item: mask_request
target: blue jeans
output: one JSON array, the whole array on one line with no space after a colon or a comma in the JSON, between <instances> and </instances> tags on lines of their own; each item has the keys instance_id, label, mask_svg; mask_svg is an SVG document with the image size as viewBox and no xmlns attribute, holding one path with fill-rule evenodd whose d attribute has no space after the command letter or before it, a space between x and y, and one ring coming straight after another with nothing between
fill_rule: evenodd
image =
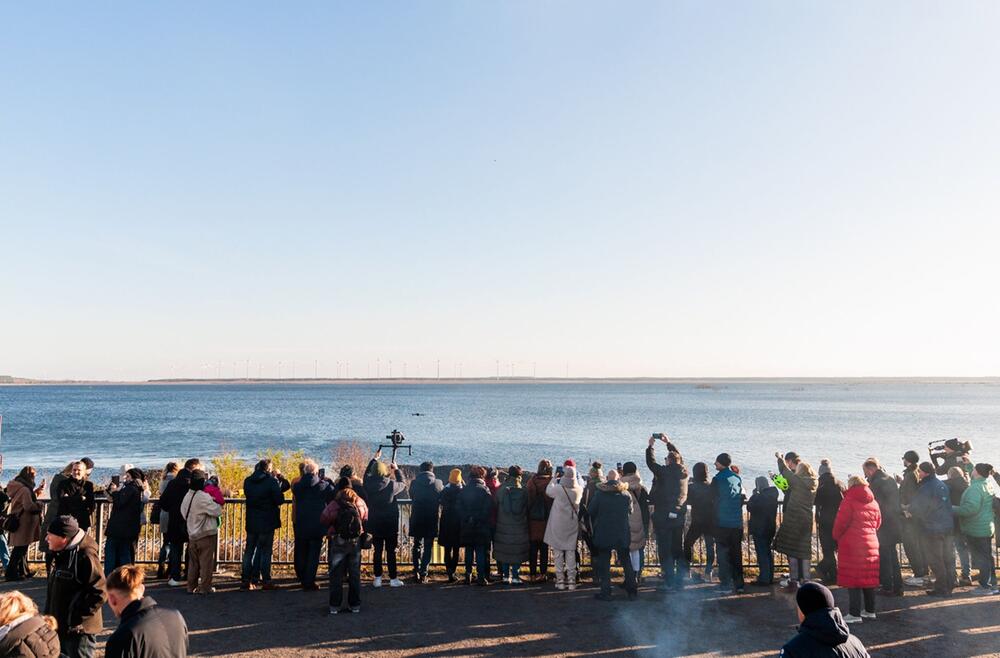
<instances>
[{"instance_id":1,"label":"blue jeans","mask_svg":"<svg viewBox=\"0 0 1000 658\"><path fill-rule=\"evenodd\" d=\"M520 563L513 564L509 563L501 563L500 568L501 576L504 578L510 577L515 578L519 578L519 572L521 565Z\"/></svg>"},{"instance_id":2,"label":"blue jeans","mask_svg":"<svg viewBox=\"0 0 1000 658\"><path fill-rule=\"evenodd\" d=\"M772 537L766 534L754 534L753 539L759 570L758 582L769 584L773 581L773 571L774 567L773 554L771 548Z\"/></svg>"},{"instance_id":3,"label":"blue jeans","mask_svg":"<svg viewBox=\"0 0 1000 658\"><path fill-rule=\"evenodd\" d=\"M0 533L0 563L6 571L9 565L10 554L6 534Z\"/></svg>"},{"instance_id":4,"label":"blue jeans","mask_svg":"<svg viewBox=\"0 0 1000 658\"><path fill-rule=\"evenodd\" d=\"M970 554L970 550L965 535L956 529L952 536L953 540L953 553L957 553L960 565L961 576L964 578L970 578L970 572L971 563ZM953 564L955 560L953 554L951 562Z\"/></svg>"},{"instance_id":5,"label":"blue jeans","mask_svg":"<svg viewBox=\"0 0 1000 658\"><path fill-rule=\"evenodd\" d=\"M180 582L182 579L182 559L184 552L184 548L185 542L170 542L168 554L168 577Z\"/></svg>"},{"instance_id":6,"label":"blue jeans","mask_svg":"<svg viewBox=\"0 0 1000 658\"><path fill-rule=\"evenodd\" d=\"M340 608L343 598L343 582L346 574L348 582L348 606L353 607L359 607L361 602L360 595L361 590L360 579L361 553L360 547L348 552L337 552L332 550L328 551L328 560L330 575L330 588L329 605L333 608Z\"/></svg>"},{"instance_id":7,"label":"blue jeans","mask_svg":"<svg viewBox=\"0 0 1000 658\"><path fill-rule=\"evenodd\" d=\"M465 567L467 575L471 575L474 556L476 566L477 580L484 581L488 579L489 575L489 570L488 547L485 545L478 545L474 546L465 546Z\"/></svg>"},{"instance_id":8,"label":"blue jeans","mask_svg":"<svg viewBox=\"0 0 1000 658\"><path fill-rule=\"evenodd\" d=\"M434 536L428 537L413 537L412 556L412 561L415 571L422 576L426 576L431 561L434 541Z\"/></svg>"},{"instance_id":9,"label":"blue jeans","mask_svg":"<svg viewBox=\"0 0 1000 658\"><path fill-rule=\"evenodd\" d=\"M127 540L117 539L108 537L105 542L104 553L105 564L103 569L106 577L113 571L120 566L128 565L133 563L133 549L132 542Z\"/></svg>"},{"instance_id":10,"label":"blue jeans","mask_svg":"<svg viewBox=\"0 0 1000 658\"><path fill-rule=\"evenodd\" d=\"M246 542L242 562L241 582L248 584L259 580L265 583L271 582L271 568L273 549L274 531L267 533L247 533Z\"/></svg>"}]
</instances>

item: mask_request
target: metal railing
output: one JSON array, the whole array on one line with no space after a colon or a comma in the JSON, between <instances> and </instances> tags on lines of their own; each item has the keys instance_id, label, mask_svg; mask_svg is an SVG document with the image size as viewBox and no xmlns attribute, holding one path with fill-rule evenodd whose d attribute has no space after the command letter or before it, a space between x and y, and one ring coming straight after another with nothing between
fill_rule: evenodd
<instances>
[{"instance_id":1,"label":"metal railing","mask_svg":"<svg viewBox=\"0 0 1000 658\"><path fill-rule=\"evenodd\" d=\"M245 545L246 500L239 498L228 498L224 506L219 528L217 562L222 565L241 564ZM163 540L158 519L151 518L155 499L151 499L143 508L143 517L151 521L142 525L135 547L134 562L141 564L157 564ZM292 520L293 500L286 499L280 509L281 527L275 531L272 564L280 566L293 565L295 539ZM409 500L399 500L400 514L399 540L396 552L397 562L402 565L411 565L412 540L408 535L411 505ZM98 500L90 533L97 541L102 562L104 558L104 533L112 507L111 500ZM745 531L742 546L743 562L745 567L757 567L757 560L752 537ZM649 567L659 567L655 533L651 533L644 549L645 565ZM694 544L692 566L700 566L705 564L706 550L704 541L700 539ZM435 541L432 554L432 565L444 565L444 551ZM44 562L44 557L35 542L29 549L28 559L32 562ZM584 543L579 543L582 565L590 565L590 556ZM818 534L813 531L813 559L818 559L820 552ZM774 553L774 567L788 566L785 555ZM362 551L362 564L372 564L373 550ZM899 544L900 565L907 566L905 554ZM326 541L321 556L321 565L326 564ZM1000 543L995 549L1000 569ZM744 531L749 520L744 510ZM781 513L779 508L778 523L780 527ZM687 514L688 525L691 515ZM47 508L47 501L42 501Z\"/></svg>"}]
</instances>

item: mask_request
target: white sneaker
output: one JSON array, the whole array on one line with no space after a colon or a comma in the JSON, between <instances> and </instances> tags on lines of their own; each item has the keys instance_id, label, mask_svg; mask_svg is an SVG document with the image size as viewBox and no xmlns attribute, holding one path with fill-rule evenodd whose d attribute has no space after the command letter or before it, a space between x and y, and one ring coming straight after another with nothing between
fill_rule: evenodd
<instances>
[{"instance_id":1,"label":"white sneaker","mask_svg":"<svg viewBox=\"0 0 1000 658\"><path fill-rule=\"evenodd\" d=\"M908 586L917 587L921 587L925 586L925 578L921 577L909 577L904 579L904 583Z\"/></svg>"},{"instance_id":2,"label":"white sneaker","mask_svg":"<svg viewBox=\"0 0 1000 658\"><path fill-rule=\"evenodd\" d=\"M575 591L576 588L576 584L574 582L570 582L567 586L567 590L570 591Z\"/></svg>"},{"instance_id":3,"label":"white sneaker","mask_svg":"<svg viewBox=\"0 0 1000 658\"><path fill-rule=\"evenodd\" d=\"M401 587L405 584L402 581L397 578L394 578L390 580L390 587L396 588L397 587Z\"/></svg>"},{"instance_id":4,"label":"white sneaker","mask_svg":"<svg viewBox=\"0 0 1000 658\"><path fill-rule=\"evenodd\" d=\"M518 586L523 584L523 582L520 578L519 576L515 576L511 578L510 584L514 586Z\"/></svg>"},{"instance_id":5,"label":"white sneaker","mask_svg":"<svg viewBox=\"0 0 1000 658\"><path fill-rule=\"evenodd\" d=\"M784 578L779 583L780 587L785 588L783 587L788 587L791 581L790 578Z\"/></svg>"},{"instance_id":6,"label":"white sneaker","mask_svg":"<svg viewBox=\"0 0 1000 658\"><path fill-rule=\"evenodd\" d=\"M331 606L329 608L329 614L331 615L335 615L339 614L339 609L335 607Z\"/></svg>"},{"instance_id":7,"label":"white sneaker","mask_svg":"<svg viewBox=\"0 0 1000 658\"><path fill-rule=\"evenodd\" d=\"M867 611L862 611L860 616L864 619L868 619L872 620L876 619L876 613Z\"/></svg>"},{"instance_id":8,"label":"white sneaker","mask_svg":"<svg viewBox=\"0 0 1000 658\"><path fill-rule=\"evenodd\" d=\"M373 582L373 586L374 588L378 588L382 587L382 578L383 577L379 576L374 578Z\"/></svg>"},{"instance_id":9,"label":"white sneaker","mask_svg":"<svg viewBox=\"0 0 1000 658\"><path fill-rule=\"evenodd\" d=\"M186 581L179 581L172 578L168 581L168 583L167 584L172 587L177 587L186 585Z\"/></svg>"},{"instance_id":10,"label":"white sneaker","mask_svg":"<svg viewBox=\"0 0 1000 658\"><path fill-rule=\"evenodd\" d=\"M858 623L862 623L863 621L862 617L855 616L851 615L847 615L843 617L843 618L846 623L851 624Z\"/></svg>"},{"instance_id":11,"label":"white sneaker","mask_svg":"<svg viewBox=\"0 0 1000 658\"><path fill-rule=\"evenodd\" d=\"M566 586L560 581L555 583L555 589L560 590L564 590Z\"/></svg>"}]
</instances>

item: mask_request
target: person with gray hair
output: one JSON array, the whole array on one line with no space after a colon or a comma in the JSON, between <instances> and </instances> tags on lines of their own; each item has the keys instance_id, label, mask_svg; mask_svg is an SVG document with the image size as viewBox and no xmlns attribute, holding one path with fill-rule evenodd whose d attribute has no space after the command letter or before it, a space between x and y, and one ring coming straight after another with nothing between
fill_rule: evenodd
<instances>
[{"instance_id":1,"label":"person with gray hair","mask_svg":"<svg viewBox=\"0 0 1000 658\"><path fill-rule=\"evenodd\" d=\"M319 468L315 461L308 459L302 463L302 476L292 486L293 499L294 561L295 574L305 591L314 591L319 589L316 580L323 540L327 533L327 527L321 523L320 518L328 502L333 499L335 492L334 485L324 478L320 478L318 472Z\"/></svg>"}]
</instances>

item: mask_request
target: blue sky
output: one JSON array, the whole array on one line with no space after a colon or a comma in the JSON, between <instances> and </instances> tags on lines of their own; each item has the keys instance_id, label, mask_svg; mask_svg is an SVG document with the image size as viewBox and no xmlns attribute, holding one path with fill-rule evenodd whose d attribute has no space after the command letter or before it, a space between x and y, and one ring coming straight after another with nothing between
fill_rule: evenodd
<instances>
[{"instance_id":1,"label":"blue sky","mask_svg":"<svg viewBox=\"0 0 1000 658\"><path fill-rule=\"evenodd\" d=\"M1000 279L1000 85L1000 7L994 3L429 3L217 3L5 5L0 11L0 294L0 374L45 377L136 378L216 374L219 362L274 376L279 361L299 374L334 374L338 360L363 376L376 360L428 376L440 358L443 374L493 375L497 360L521 374L615 376L840 375L1000 375L998 283Z\"/></svg>"}]
</instances>

